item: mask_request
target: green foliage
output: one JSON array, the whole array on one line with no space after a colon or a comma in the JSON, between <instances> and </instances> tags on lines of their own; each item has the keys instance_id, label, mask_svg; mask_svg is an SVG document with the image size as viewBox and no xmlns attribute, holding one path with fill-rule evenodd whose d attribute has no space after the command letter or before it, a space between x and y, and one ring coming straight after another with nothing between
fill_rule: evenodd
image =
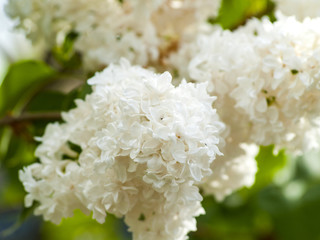
<instances>
[{"instance_id":1,"label":"green foliage","mask_svg":"<svg viewBox=\"0 0 320 240\"><path fill-rule=\"evenodd\" d=\"M82 83L75 89L69 93L65 93L57 90L51 90L51 86L56 84L60 81L66 82L70 81L65 73L57 71L47 64L41 61L29 60L14 63L10 66L6 75L0 87L0 119L12 116L18 117L26 112L29 113L38 113L68 111L73 105L74 98L82 98L90 91L88 86ZM52 120L48 119L36 119L18 122L13 122L7 125L0 125L0 172L2 184L0 184L0 206L13 207L18 205L22 205L25 194L21 183L18 179L18 170L27 165L36 161L34 154L37 144L34 139L34 136L40 136L44 133L45 126Z\"/></svg>"},{"instance_id":2,"label":"green foliage","mask_svg":"<svg viewBox=\"0 0 320 240\"><path fill-rule=\"evenodd\" d=\"M7 73L0 88L0 116L3 117L6 115L19 114L27 104L32 97L44 86L53 80L57 73L49 66L43 62L30 60L31 61L23 61L12 64ZM0 128L0 163L9 168L21 167L23 163L32 162L34 149L33 138L29 131L33 126L27 123L15 123L10 127Z\"/></svg>"},{"instance_id":3,"label":"green foliage","mask_svg":"<svg viewBox=\"0 0 320 240\"><path fill-rule=\"evenodd\" d=\"M211 239L220 240L227 240L231 239L242 240L261 240L265 239L284 240L320 239L320 230L318 226L320 218L320 176L312 177L304 165L303 158L298 158L296 164L293 165L291 177L281 184L276 185L273 180L275 176L284 170L290 169L286 163L287 158L283 151L278 152L278 154L274 156L272 145L267 147L261 147L259 153L256 158L259 168L259 170L256 176L256 181L252 188L242 190L233 194L220 203L214 200L211 196L205 197L203 204L207 214L198 218L198 231L190 234L190 240L207 240Z\"/></svg>"},{"instance_id":4,"label":"green foliage","mask_svg":"<svg viewBox=\"0 0 320 240\"><path fill-rule=\"evenodd\" d=\"M85 99L85 97L86 95L91 93L92 91L91 86L90 86L87 84L83 84L83 85L75 89L65 96L65 98L62 106L62 110L66 111L67 110L75 107L76 106L74 100L77 99Z\"/></svg>"},{"instance_id":5,"label":"green foliage","mask_svg":"<svg viewBox=\"0 0 320 240\"><path fill-rule=\"evenodd\" d=\"M61 93L62 92L47 90L45 90L40 92L30 100L27 106L27 110L30 112L52 111L57 111L62 109L63 103L65 96L65 94Z\"/></svg>"},{"instance_id":6,"label":"green foliage","mask_svg":"<svg viewBox=\"0 0 320 240\"><path fill-rule=\"evenodd\" d=\"M225 29L230 29L232 30L244 24L248 18L256 17L259 18L263 16L269 16L274 21L273 11L275 6L273 2L269 0L224 0L221 2L221 6L219 14L216 18L208 18L208 22L212 24L219 24Z\"/></svg>"},{"instance_id":7,"label":"green foliage","mask_svg":"<svg viewBox=\"0 0 320 240\"><path fill-rule=\"evenodd\" d=\"M252 187L252 191L257 191L271 183L276 173L285 166L287 160L286 158L285 151L283 150L279 151L276 156L274 153L274 146L270 145L272 146L261 146L258 154L256 157L258 169L258 171L256 175L256 181L253 188Z\"/></svg>"},{"instance_id":8,"label":"green foliage","mask_svg":"<svg viewBox=\"0 0 320 240\"><path fill-rule=\"evenodd\" d=\"M261 208L267 211L273 222L278 239L298 240L303 239L320 239L320 230L318 225L320 218L320 182L319 180L315 186L311 187L299 198L293 201L287 198L286 197L282 189L278 187L271 187L264 189L259 196L259 200Z\"/></svg>"},{"instance_id":9,"label":"green foliage","mask_svg":"<svg viewBox=\"0 0 320 240\"><path fill-rule=\"evenodd\" d=\"M74 43L75 41L78 37L78 33L72 31L67 34L63 43L61 46L57 46L53 48L52 53L56 61L65 69L73 69L77 68L81 66L81 57L79 53L75 52L74 47Z\"/></svg>"},{"instance_id":10,"label":"green foliage","mask_svg":"<svg viewBox=\"0 0 320 240\"><path fill-rule=\"evenodd\" d=\"M104 240L121 240L130 239L123 232L123 225L120 220L116 219L113 215L108 215L104 224L99 224L89 216L85 215L79 211L75 211L73 219L64 219L60 225L58 226L48 222L44 223L43 227L42 232L44 239L49 240Z\"/></svg>"},{"instance_id":11,"label":"green foliage","mask_svg":"<svg viewBox=\"0 0 320 240\"><path fill-rule=\"evenodd\" d=\"M39 61L30 60L28 61L23 61L12 64L9 69L0 87L0 116L4 115L9 110L14 111L18 104L23 104L30 96L35 91L41 86L52 79L56 73L53 69L44 63Z\"/></svg>"}]
</instances>

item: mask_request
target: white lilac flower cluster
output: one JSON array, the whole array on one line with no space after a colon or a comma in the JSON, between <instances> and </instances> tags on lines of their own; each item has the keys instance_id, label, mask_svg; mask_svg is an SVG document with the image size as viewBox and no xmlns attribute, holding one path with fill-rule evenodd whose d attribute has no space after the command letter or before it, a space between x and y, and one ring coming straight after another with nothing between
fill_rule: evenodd
<instances>
[{"instance_id":1,"label":"white lilac flower cluster","mask_svg":"<svg viewBox=\"0 0 320 240\"><path fill-rule=\"evenodd\" d=\"M240 187L252 186L257 168L255 159L259 145L275 144L277 149L284 148L296 152L319 148L320 130L320 19L306 19L302 22L278 14L278 20L272 24L268 19L247 21L246 25L232 32L223 30L217 27L209 29L205 23L208 17L216 15L220 4L220 0L122 0L66 0L10 0L6 9L11 18L18 18L18 27L23 28L32 40L45 40L51 48L62 41L68 32L76 32L75 48L82 54L85 68L95 70L110 65L87 82L92 85L93 91L85 100L76 100L77 108L63 114L64 123L49 124L35 153L41 162L30 165L20 172L20 178L28 194L25 199L26 207L38 202L35 213L57 224L62 218L72 216L75 209L81 209L85 214L93 213L93 218L102 223L108 213L124 218L135 240L152 239L187 239L187 233L196 229L195 217L204 213L199 188L221 200ZM184 79L178 87L172 86L170 73L157 74L138 66L131 66L129 62L140 66L173 69L176 74L198 84L187 83ZM115 64L122 56L128 59Z\"/></svg>"},{"instance_id":2,"label":"white lilac flower cluster","mask_svg":"<svg viewBox=\"0 0 320 240\"><path fill-rule=\"evenodd\" d=\"M221 118L227 125L230 133L226 139L227 145L231 143L254 143L260 145L267 145L272 144L296 151L319 147L319 122L320 100L320 28L320 19L310 19L300 22L291 17L283 17L273 24L267 19L260 21L256 19L250 21L243 27L233 32L220 30L208 35L200 36L196 42L187 44L175 55L171 57L168 61L182 73L196 82L204 82L209 81L208 91L219 98L214 104ZM185 65L180 65L180 61L189 62ZM222 150L227 155L229 154Z\"/></svg>"},{"instance_id":3,"label":"white lilac flower cluster","mask_svg":"<svg viewBox=\"0 0 320 240\"><path fill-rule=\"evenodd\" d=\"M73 31L79 34L75 42L75 49L82 53L85 67L92 70L99 69L124 57L133 63L144 66L152 62L156 62L177 46L180 40L193 38L199 30L201 25L205 24L208 17L217 15L220 4L220 0L122 0L44 0L10 0L5 9L11 18L18 19L18 27L23 28L32 41L45 40L47 47L53 46L62 41L67 33Z\"/></svg>"},{"instance_id":4,"label":"white lilac flower cluster","mask_svg":"<svg viewBox=\"0 0 320 240\"><path fill-rule=\"evenodd\" d=\"M211 104L215 99L206 93L206 84L196 84L183 82L176 88L171 83L171 75L167 72L160 75L136 66L131 66L127 60L122 59L119 65L112 64L102 72L98 73L87 82L93 86L93 93L86 96L86 100L76 100L77 107L63 114L64 123L56 123L48 125L35 154L40 161L29 166L20 171L20 178L28 194L24 202L28 208L34 201L39 204L34 213L44 215L44 219L58 224L63 217L71 217L74 209L80 209L85 213L93 212L93 218L102 224L108 212L118 217L124 216L134 239L186 239L187 232L196 230L195 216L205 213L200 203L202 199L197 185L212 173L211 167L217 155L221 155L218 147L224 143L220 136L224 126Z\"/></svg>"},{"instance_id":5,"label":"white lilac flower cluster","mask_svg":"<svg viewBox=\"0 0 320 240\"><path fill-rule=\"evenodd\" d=\"M318 17L320 17L320 1L316 0L275 0L276 5L276 9L280 11L284 14L288 16L296 16L298 20L302 20L307 17L313 18Z\"/></svg>"}]
</instances>

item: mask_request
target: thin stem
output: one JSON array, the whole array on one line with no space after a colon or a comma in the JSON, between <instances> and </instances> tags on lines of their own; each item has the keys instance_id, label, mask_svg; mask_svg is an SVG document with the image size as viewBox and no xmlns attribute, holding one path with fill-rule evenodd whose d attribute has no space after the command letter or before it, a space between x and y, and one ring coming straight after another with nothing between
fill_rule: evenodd
<instances>
[{"instance_id":1,"label":"thin stem","mask_svg":"<svg viewBox=\"0 0 320 240\"><path fill-rule=\"evenodd\" d=\"M0 126L6 125L10 125L18 123L31 121L44 120L61 120L61 114L58 112L45 112L43 113L25 113L19 116L5 116L4 118L0 119Z\"/></svg>"}]
</instances>

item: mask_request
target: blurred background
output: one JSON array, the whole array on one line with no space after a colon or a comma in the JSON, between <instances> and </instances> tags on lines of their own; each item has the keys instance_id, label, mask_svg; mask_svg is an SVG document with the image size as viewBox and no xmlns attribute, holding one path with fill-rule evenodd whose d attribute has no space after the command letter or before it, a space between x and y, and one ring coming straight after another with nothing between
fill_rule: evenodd
<instances>
[{"instance_id":1,"label":"blurred background","mask_svg":"<svg viewBox=\"0 0 320 240\"><path fill-rule=\"evenodd\" d=\"M100 224L80 212L76 212L73 218L64 220L57 226L32 215L32 209L24 209L23 204L25 192L18 178L18 170L36 160L33 154L37 144L32 137L42 135L47 122L56 120L54 114L39 119L35 117L44 111L58 112L72 108L74 98L83 98L89 90L83 83L88 76L81 71L81 62L72 51L72 43L45 56L42 55L41 46L32 46L30 42L24 38L23 34L13 30L15 23L7 18L3 9L6 0L0 0L0 239L5 240L35 239L40 240L81 240L132 239L123 221L109 214L104 224ZM274 152L273 146L262 147L256 158L259 169L254 186L249 189L243 189L226 198L223 202L218 202L212 197L205 197L203 204L207 214L198 218L198 232L188 234L192 240L296 240L306 239L315 240L320 239L320 152L312 152L300 157L288 156L284 150L277 153ZM274 3L267 0L223 0L218 18L207 20L211 23L217 23L226 29L233 29L245 23L246 19L254 16L259 17L266 15L274 19ZM18 121L13 116L26 112L35 114ZM56 65L63 70L58 73L52 66ZM51 64L53 54L56 62Z\"/></svg>"}]
</instances>

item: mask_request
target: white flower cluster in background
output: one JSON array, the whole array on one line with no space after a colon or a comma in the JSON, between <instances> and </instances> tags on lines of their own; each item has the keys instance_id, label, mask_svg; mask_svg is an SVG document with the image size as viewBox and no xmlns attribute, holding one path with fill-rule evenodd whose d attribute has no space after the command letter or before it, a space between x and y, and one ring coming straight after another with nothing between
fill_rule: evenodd
<instances>
[{"instance_id":1,"label":"white flower cluster in background","mask_svg":"<svg viewBox=\"0 0 320 240\"><path fill-rule=\"evenodd\" d=\"M208 89L211 94L218 97L215 106L221 118L227 125L230 133L226 139L227 145L231 143L254 143L260 145L275 144L279 148L284 147L296 151L319 147L320 80L320 19L307 19L303 22L299 22L292 17L283 17L273 24L267 19L260 21L255 19L250 21L243 27L233 32L220 30L208 35L202 35L193 44L189 43L167 61L181 73L197 82L204 82L209 81ZM189 64L179 64L182 62L189 62Z\"/></svg>"},{"instance_id":2,"label":"white flower cluster in background","mask_svg":"<svg viewBox=\"0 0 320 240\"><path fill-rule=\"evenodd\" d=\"M276 9L279 10L284 14L288 16L296 16L298 20L302 20L307 17L313 18L320 17L320 1L318 0L275 0L276 5Z\"/></svg>"},{"instance_id":3,"label":"white flower cluster in background","mask_svg":"<svg viewBox=\"0 0 320 240\"><path fill-rule=\"evenodd\" d=\"M221 201L225 199L225 197L237 190L244 187L251 187L254 183L257 170L257 164L255 158L258 153L258 147L254 144L249 145L247 144L237 144L229 143L221 150L226 154L223 156L219 156L212 164L211 168L213 172L210 176L206 177L200 184L201 188L204 190L205 194L209 194L215 196L217 201Z\"/></svg>"},{"instance_id":4,"label":"white flower cluster in background","mask_svg":"<svg viewBox=\"0 0 320 240\"><path fill-rule=\"evenodd\" d=\"M7 0L0 0L0 86L3 79L11 62L15 62L22 59L40 59L42 51L41 46L32 46L31 42L26 38L24 33L12 31L13 25L14 27L14 22L6 15L3 8Z\"/></svg>"},{"instance_id":5,"label":"white flower cluster in background","mask_svg":"<svg viewBox=\"0 0 320 240\"><path fill-rule=\"evenodd\" d=\"M79 34L75 44L75 49L82 53L85 67L92 70L96 70L118 60L123 56L133 63L144 66L152 62L161 62L161 58L166 55L176 47L181 39L192 39L205 23L208 17L217 15L220 4L220 0L145 0L49 0L10 0L6 8L8 15L14 19L18 19L18 27L23 28L29 38L35 41L44 40L49 47L61 43L67 33L73 31Z\"/></svg>"},{"instance_id":6,"label":"white flower cluster in background","mask_svg":"<svg viewBox=\"0 0 320 240\"><path fill-rule=\"evenodd\" d=\"M215 178L224 173L220 162L216 173L214 164L217 155L221 155L218 147L223 146L224 142L220 135L225 128L211 104L216 98L208 96L205 83L197 84L182 82L176 89L171 83L171 75L167 72L160 75L136 66L131 66L127 60L122 59L119 65L112 64L102 72L98 73L87 82L93 86L93 93L86 96L86 100L76 100L77 107L63 114L64 123L55 123L48 125L35 154L40 161L29 166L20 171L20 178L27 192L25 203L28 208L35 201L39 203L35 210L35 215L43 215L45 219L58 224L63 217L72 217L74 209L80 209L85 213L93 212L93 218L102 223L105 219L107 212L119 217L124 216L134 239L171 239L186 239L187 232L196 230L195 217L204 213L201 203L202 197L197 186L214 172ZM225 171L242 172L236 169L242 163L238 162L234 166ZM79 147L81 151L76 151L75 146Z\"/></svg>"}]
</instances>

